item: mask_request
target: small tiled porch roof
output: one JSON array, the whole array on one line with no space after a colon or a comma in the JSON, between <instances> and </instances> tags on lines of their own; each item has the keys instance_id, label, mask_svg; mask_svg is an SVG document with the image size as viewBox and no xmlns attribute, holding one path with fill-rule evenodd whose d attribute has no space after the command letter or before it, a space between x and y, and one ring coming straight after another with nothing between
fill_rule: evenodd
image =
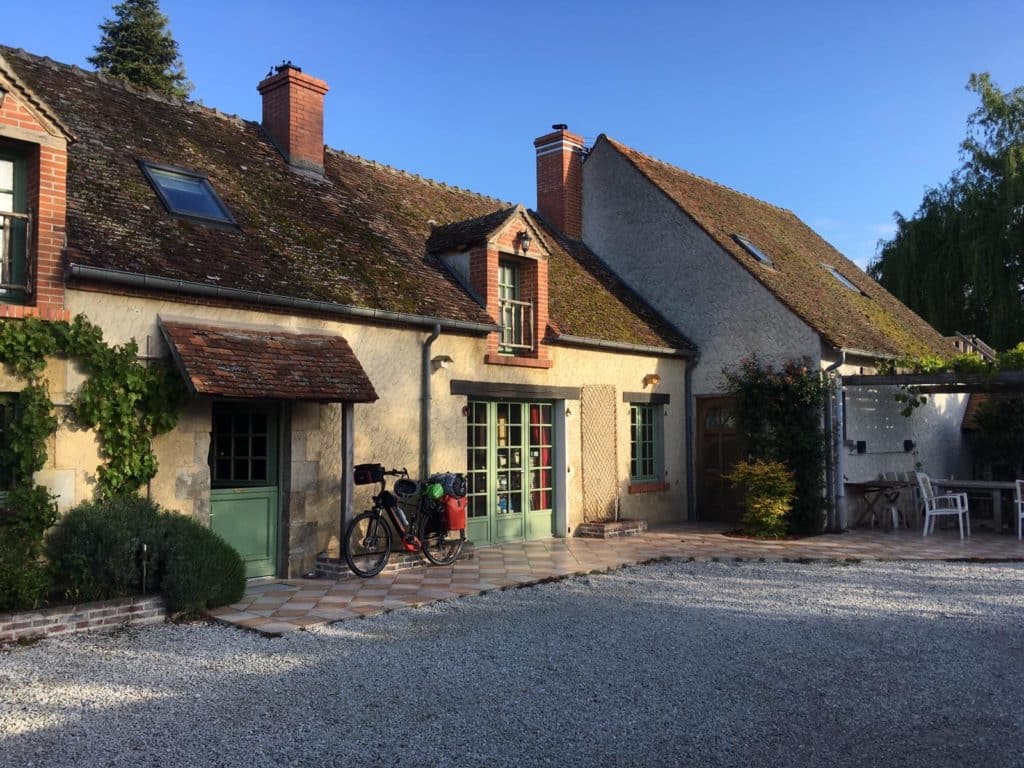
<instances>
[{"instance_id":1,"label":"small tiled porch roof","mask_svg":"<svg viewBox=\"0 0 1024 768\"><path fill-rule=\"evenodd\" d=\"M280 330L206 325L160 318L160 327L176 363L194 394L232 398L296 400L323 402L372 402L379 399L372 384L346 340L340 336L308 332L289 333Z\"/></svg>"}]
</instances>

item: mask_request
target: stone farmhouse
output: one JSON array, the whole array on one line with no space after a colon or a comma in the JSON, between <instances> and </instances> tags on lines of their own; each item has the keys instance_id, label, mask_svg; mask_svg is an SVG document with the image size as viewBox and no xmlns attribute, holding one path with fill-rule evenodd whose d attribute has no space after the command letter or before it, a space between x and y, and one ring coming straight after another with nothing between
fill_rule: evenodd
<instances>
[{"instance_id":1,"label":"stone farmhouse","mask_svg":"<svg viewBox=\"0 0 1024 768\"><path fill-rule=\"evenodd\" d=\"M336 551L341 526L368 499L351 480L353 464L376 461L421 475L444 470L466 472L470 487L469 536L478 545L573 534L584 522L618 516L658 523L735 515L720 474L739 449L727 402L718 390L721 369L754 352L772 361L806 355L824 370L857 371L886 356L943 349L941 337L788 212L668 166L603 136L589 149L563 125L536 140L537 211L440 183L323 146L326 83L286 64L257 84L264 110L259 123L143 92L84 70L0 46L0 257L0 317L58 320L84 313L114 343L135 339L149 361L175 366L191 394L177 427L154 444L161 469L145 491L160 504L208 523L244 554L249 576L296 576L313 569L318 553ZM906 438L888 392L849 394L833 408L844 429L837 445L840 475L876 472L877 456L847 448L861 439L886 452ZM95 435L61 426L39 477L65 509L92 496L99 457ZM54 359L46 369L52 399L60 411L83 380L73 365ZM958 400L912 434L922 448L958 420ZM24 383L5 373L0 391L15 392Z\"/></svg>"}]
</instances>

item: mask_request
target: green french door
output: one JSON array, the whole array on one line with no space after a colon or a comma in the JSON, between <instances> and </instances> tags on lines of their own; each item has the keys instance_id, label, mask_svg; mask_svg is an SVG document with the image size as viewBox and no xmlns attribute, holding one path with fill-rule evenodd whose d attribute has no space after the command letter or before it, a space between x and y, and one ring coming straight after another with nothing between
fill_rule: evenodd
<instances>
[{"instance_id":1,"label":"green french door","mask_svg":"<svg viewBox=\"0 0 1024 768\"><path fill-rule=\"evenodd\" d=\"M468 537L478 545L553 536L553 473L554 457L552 404L542 402L494 401L470 401L467 427L468 511Z\"/></svg>"},{"instance_id":2,"label":"green french door","mask_svg":"<svg viewBox=\"0 0 1024 768\"><path fill-rule=\"evenodd\" d=\"M210 451L211 489L211 527L239 552L245 564L247 578L276 575L279 516L278 511L278 428L277 407L267 404L221 404L214 404Z\"/></svg>"}]
</instances>

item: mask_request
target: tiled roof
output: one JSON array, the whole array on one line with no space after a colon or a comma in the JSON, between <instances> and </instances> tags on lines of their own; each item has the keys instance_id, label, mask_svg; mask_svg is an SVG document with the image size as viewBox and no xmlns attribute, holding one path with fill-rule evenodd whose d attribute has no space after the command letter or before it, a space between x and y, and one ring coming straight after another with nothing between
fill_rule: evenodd
<instances>
[{"instance_id":1,"label":"tiled roof","mask_svg":"<svg viewBox=\"0 0 1024 768\"><path fill-rule=\"evenodd\" d=\"M475 244L484 240L513 215L517 211L517 206L512 206L486 215L433 228L427 243L427 250L431 253L444 253L453 251L461 247Z\"/></svg>"},{"instance_id":2,"label":"tiled roof","mask_svg":"<svg viewBox=\"0 0 1024 768\"><path fill-rule=\"evenodd\" d=\"M427 247L428 239L440 229L459 239L472 235L452 225L469 220L485 221L510 215L510 204L329 149L325 151L325 180L293 172L257 124L201 106L144 93L99 75L0 45L0 54L26 86L53 110L78 140L69 147L68 251L74 264L225 288L459 321L494 324L484 310ZM137 164L140 159L204 173L239 225L237 229L208 227L167 214ZM661 333L638 316L625 323L604 323L604 314L587 309L607 303L614 317L623 299L597 281L593 295L551 291L552 321L572 325L581 336L619 341L625 326L633 326L642 337Z\"/></svg>"},{"instance_id":3,"label":"tiled roof","mask_svg":"<svg viewBox=\"0 0 1024 768\"><path fill-rule=\"evenodd\" d=\"M949 346L931 326L895 298L791 212L649 157L603 135L598 141L607 142L644 175L751 274L831 345L877 353L918 355L928 353L950 354ZM773 261L773 268L764 266L733 238L736 234L747 238ZM843 286L822 264L830 265L860 290L855 291Z\"/></svg>"},{"instance_id":4,"label":"tiled roof","mask_svg":"<svg viewBox=\"0 0 1024 768\"><path fill-rule=\"evenodd\" d=\"M178 365L196 393L202 395L254 399L309 400L323 402L372 402L378 399L373 386L346 340L339 336L311 333L290 333L276 330L204 325L161 319L160 325Z\"/></svg>"}]
</instances>

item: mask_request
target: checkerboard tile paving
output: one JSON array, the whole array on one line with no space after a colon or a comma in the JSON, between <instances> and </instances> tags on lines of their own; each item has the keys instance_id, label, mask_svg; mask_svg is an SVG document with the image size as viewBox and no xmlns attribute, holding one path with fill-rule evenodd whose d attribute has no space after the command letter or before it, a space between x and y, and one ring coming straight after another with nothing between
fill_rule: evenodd
<instances>
[{"instance_id":1,"label":"checkerboard tile paving","mask_svg":"<svg viewBox=\"0 0 1024 768\"><path fill-rule=\"evenodd\" d=\"M1013 536L980 532L962 542L954 531L941 531L925 539L918 531L892 531L858 530L797 540L767 541L742 539L723 535L723 528L708 525L688 524L651 530L639 535L606 539L569 538L513 543L474 550L473 557L445 567L428 566L385 573L371 579L315 580L280 580L252 582L240 602L209 612L216 621L275 636L309 627L354 619L461 597L599 570L608 570L658 559L783 561L798 559L831 560L1024 560L1024 546Z\"/></svg>"}]
</instances>

